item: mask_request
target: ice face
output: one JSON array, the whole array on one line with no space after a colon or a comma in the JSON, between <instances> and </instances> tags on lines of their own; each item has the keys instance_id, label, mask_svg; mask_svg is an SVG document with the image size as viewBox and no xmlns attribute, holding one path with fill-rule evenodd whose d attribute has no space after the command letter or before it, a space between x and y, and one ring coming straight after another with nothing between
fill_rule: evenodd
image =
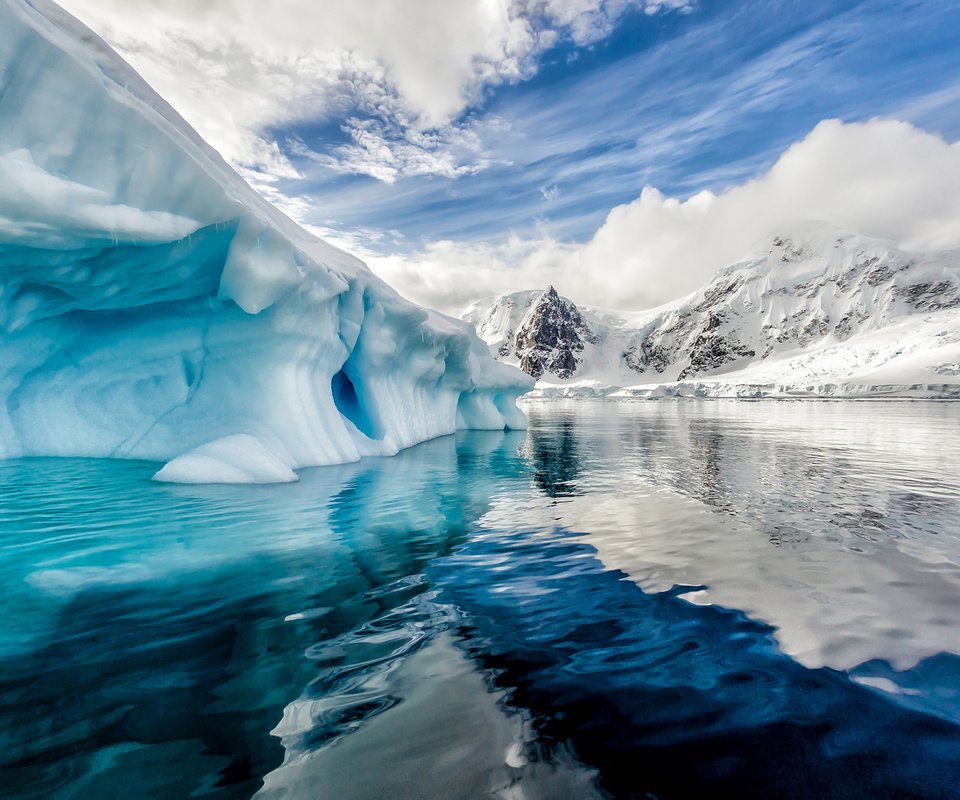
<instances>
[{"instance_id":1,"label":"ice face","mask_svg":"<svg viewBox=\"0 0 960 800\"><path fill-rule=\"evenodd\" d=\"M0 398L0 457L55 455L132 457L167 461L195 450L186 463L196 465L200 446L221 442L206 478L250 473L250 458L262 465L272 457L284 469L351 461L368 454L388 454L458 428L524 428L525 422L514 401L531 383L518 370L496 363L468 326L405 301L351 256L310 235L253 192L225 162L101 40L48 0L0 0ZM241 440L256 447L222 447Z\"/></svg>"}]
</instances>

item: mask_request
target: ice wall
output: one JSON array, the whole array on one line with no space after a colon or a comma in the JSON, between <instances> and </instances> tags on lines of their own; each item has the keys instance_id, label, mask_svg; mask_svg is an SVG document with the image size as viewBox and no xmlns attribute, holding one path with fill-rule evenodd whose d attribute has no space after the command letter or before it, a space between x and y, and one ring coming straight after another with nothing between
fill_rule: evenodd
<instances>
[{"instance_id":1,"label":"ice wall","mask_svg":"<svg viewBox=\"0 0 960 800\"><path fill-rule=\"evenodd\" d=\"M288 468L346 462L370 454L386 454L459 428L519 428L526 424L514 401L531 383L520 371L495 362L469 326L406 302L355 258L310 235L261 198L99 38L48 0L0 0L0 457L35 455L115 456L167 461L227 437L228 446L208 448L187 463L210 463L210 451L260 463L270 454ZM230 464L199 473L181 463L166 473L201 480L231 473ZM240 453L236 442L250 442L253 452Z\"/></svg>"}]
</instances>

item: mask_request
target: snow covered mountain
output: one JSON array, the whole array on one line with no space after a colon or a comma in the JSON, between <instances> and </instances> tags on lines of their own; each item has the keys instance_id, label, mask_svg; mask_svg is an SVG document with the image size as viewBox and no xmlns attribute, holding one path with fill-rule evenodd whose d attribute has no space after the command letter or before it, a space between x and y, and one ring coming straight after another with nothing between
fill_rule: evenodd
<instances>
[{"instance_id":1,"label":"snow covered mountain","mask_svg":"<svg viewBox=\"0 0 960 800\"><path fill-rule=\"evenodd\" d=\"M498 358L517 365L538 379L540 394L607 394L619 387L631 387L625 393L646 396L668 394L719 395L851 395L904 393L960 397L960 252L917 254L900 251L891 243L842 232L826 223L811 223L772 238L763 249L719 272L707 286L683 300L651 311L629 314L578 307L552 290L516 293L473 304L463 313ZM543 322L559 316L577 322L536 340L536 352L570 354L531 362L530 330L549 331L557 327ZM529 368L533 363L545 365L539 372Z\"/></svg>"},{"instance_id":2,"label":"snow covered mountain","mask_svg":"<svg viewBox=\"0 0 960 800\"><path fill-rule=\"evenodd\" d=\"M525 419L513 401L533 383L523 373L494 361L467 324L408 303L351 256L310 235L261 198L97 36L48 0L0 0L0 457L42 455L124 457L171 461L158 475L169 480L294 480L293 468L354 460L365 454L387 454L461 427L524 427Z\"/></svg>"},{"instance_id":3,"label":"snow covered mountain","mask_svg":"<svg viewBox=\"0 0 960 800\"><path fill-rule=\"evenodd\" d=\"M586 344L598 344L599 340L572 301L559 297L552 285L546 292L522 292L504 296L491 306L487 315L472 313L482 309L475 303L464 315L464 319L477 324L479 334L490 346L493 353L502 360L513 359L522 370L535 378L548 374L561 378L573 377L581 365Z\"/></svg>"}]
</instances>

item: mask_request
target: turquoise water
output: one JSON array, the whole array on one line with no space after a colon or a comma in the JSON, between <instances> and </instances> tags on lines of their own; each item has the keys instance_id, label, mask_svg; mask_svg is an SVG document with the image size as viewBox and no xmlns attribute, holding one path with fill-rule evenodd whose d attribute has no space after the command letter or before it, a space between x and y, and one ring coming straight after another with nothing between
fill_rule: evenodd
<instances>
[{"instance_id":1,"label":"turquoise water","mask_svg":"<svg viewBox=\"0 0 960 800\"><path fill-rule=\"evenodd\" d=\"M894 402L674 402L532 403L527 433L466 433L429 442L392 458L304 471L299 484L264 487L173 486L150 482L156 464L122 461L31 459L0 464L0 576L4 587L0 644L0 778L12 797L517 798L614 797L960 797L960 415L955 404Z\"/></svg>"}]
</instances>

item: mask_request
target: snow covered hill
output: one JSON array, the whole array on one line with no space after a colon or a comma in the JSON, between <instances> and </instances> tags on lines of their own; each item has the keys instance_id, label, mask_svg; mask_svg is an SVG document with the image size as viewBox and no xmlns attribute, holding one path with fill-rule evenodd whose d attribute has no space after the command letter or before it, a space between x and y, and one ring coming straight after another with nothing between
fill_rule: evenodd
<instances>
[{"instance_id":1,"label":"snow covered hill","mask_svg":"<svg viewBox=\"0 0 960 800\"><path fill-rule=\"evenodd\" d=\"M495 362L467 324L408 303L351 256L310 235L261 198L97 36L48 0L0 0L0 457L47 455L125 457L169 461L159 477L174 480L295 480L294 468L354 460L365 454L388 454L459 427L501 428L526 425L514 399L533 383L522 372Z\"/></svg>"},{"instance_id":2,"label":"snow covered hill","mask_svg":"<svg viewBox=\"0 0 960 800\"><path fill-rule=\"evenodd\" d=\"M642 396L683 395L743 396L790 395L832 396L906 394L921 396L960 396L960 251L918 254L900 251L891 243L846 233L824 223L811 223L772 238L761 250L719 272L706 287L682 300L654 310L633 314L581 308L552 290L520 292L473 304L463 313L498 358L518 366L539 379L537 393L581 395L620 393ZM562 329L543 322L557 317L575 321ZM530 330L543 334L531 339Z\"/></svg>"}]
</instances>

